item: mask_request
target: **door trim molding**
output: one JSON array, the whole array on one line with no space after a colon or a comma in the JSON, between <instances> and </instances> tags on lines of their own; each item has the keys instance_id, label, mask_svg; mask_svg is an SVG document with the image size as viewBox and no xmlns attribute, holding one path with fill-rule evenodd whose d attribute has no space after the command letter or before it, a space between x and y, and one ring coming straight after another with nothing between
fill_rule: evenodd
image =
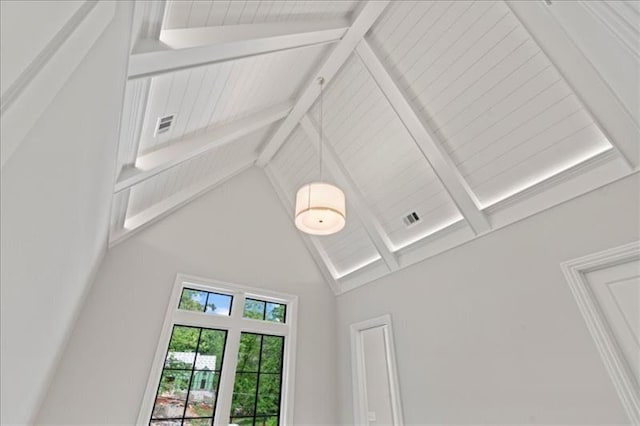
<instances>
[{"instance_id":1,"label":"door trim molding","mask_svg":"<svg viewBox=\"0 0 640 426\"><path fill-rule=\"evenodd\" d=\"M382 327L385 345L387 364L387 373L389 378L390 396L394 426L404 426L403 420L395 351L395 344L393 338L391 315L387 314L350 325L352 369L353 405L354 425L368 425L367 414L367 403L364 356L362 333L360 332L373 328Z\"/></svg>"},{"instance_id":2,"label":"door trim molding","mask_svg":"<svg viewBox=\"0 0 640 426\"><path fill-rule=\"evenodd\" d=\"M561 263L561 268L599 352L624 408L632 424L640 426L640 392L634 378L628 368L627 362L620 350L587 280L586 273L634 260L640 259L640 241L635 241L630 243Z\"/></svg>"}]
</instances>

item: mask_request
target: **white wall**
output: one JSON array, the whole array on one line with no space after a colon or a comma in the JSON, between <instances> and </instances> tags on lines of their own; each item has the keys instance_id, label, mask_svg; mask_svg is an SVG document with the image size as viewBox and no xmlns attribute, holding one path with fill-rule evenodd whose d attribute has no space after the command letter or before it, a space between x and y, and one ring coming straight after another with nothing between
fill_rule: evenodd
<instances>
[{"instance_id":1,"label":"white wall","mask_svg":"<svg viewBox=\"0 0 640 426\"><path fill-rule=\"evenodd\" d=\"M250 169L163 220L129 239L109 251L81 313L53 383L38 418L38 424L99 424L122 425L135 422L157 344L174 279L179 272L299 295L299 312L294 424L334 424L337 410L335 344L335 299L291 223L291 214L283 209L261 170Z\"/></svg>"},{"instance_id":2,"label":"white wall","mask_svg":"<svg viewBox=\"0 0 640 426\"><path fill-rule=\"evenodd\" d=\"M485 236L338 297L339 393L341 422L352 424L350 352L348 328L350 324L388 313L392 314L400 387L406 424L588 424L610 425L628 422L614 389L560 269L560 262L639 239L640 178L636 174Z\"/></svg>"},{"instance_id":3,"label":"white wall","mask_svg":"<svg viewBox=\"0 0 640 426\"><path fill-rule=\"evenodd\" d=\"M1 424L26 424L35 413L40 396L46 387L72 324L79 305L105 250L117 145L117 134L127 61L131 5L120 1L114 19L37 122L2 168L1 177L1 365L2 372ZM5 21L21 22L28 18L45 21L49 8L40 9L39 16L30 3L8 4L3 4L3 60L6 47L10 44L22 46L23 39L30 38L35 26L26 23L5 28ZM25 42L24 49L40 48L37 42ZM60 15L52 14L52 22L59 22ZM10 54L9 59L22 63ZM7 55L16 51L7 48Z\"/></svg>"},{"instance_id":4,"label":"white wall","mask_svg":"<svg viewBox=\"0 0 640 426\"><path fill-rule=\"evenodd\" d=\"M78 9L82 6L83 2L53 2L45 0L17 1L5 1L0 2L0 50L2 54L2 60L0 64L0 92L4 94L8 88L37 56Z\"/></svg>"}]
</instances>

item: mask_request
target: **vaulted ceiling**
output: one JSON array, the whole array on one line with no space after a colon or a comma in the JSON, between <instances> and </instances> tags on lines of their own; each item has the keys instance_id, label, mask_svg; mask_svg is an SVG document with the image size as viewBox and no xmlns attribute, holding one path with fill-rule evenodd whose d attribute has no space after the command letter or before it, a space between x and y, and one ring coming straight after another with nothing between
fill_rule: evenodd
<instances>
[{"instance_id":1,"label":"vaulted ceiling","mask_svg":"<svg viewBox=\"0 0 640 426\"><path fill-rule=\"evenodd\" d=\"M493 1L170 1L137 3L119 145L119 175L114 190L110 243L115 244L249 167L262 166L287 211L293 215L293 199L299 186L318 179L319 103L318 75L327 79L324 102L325 179L341 187L347 195L347 226L340 233L325 237L302 237L337 294L457 245L633 171L638 166L636 141L611 137L567 76L579 72L558 64L558 51L538 33L559 24L551 18L537 28L526 28L521 15L541 6ZM640 10L629 4L625 13L640 17ZM414 213L419 220L409 224L405 217Z\"/></svg>"}]
</instances>

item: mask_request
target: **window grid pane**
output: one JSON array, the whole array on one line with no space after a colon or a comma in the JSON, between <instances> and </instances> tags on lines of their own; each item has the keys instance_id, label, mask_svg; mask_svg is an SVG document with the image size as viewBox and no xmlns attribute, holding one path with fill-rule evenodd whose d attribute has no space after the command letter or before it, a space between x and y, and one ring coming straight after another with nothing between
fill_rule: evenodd
<instances>
[{"instance_id":1,"label":"window grid pane","mask_svg":"<svg viewBox=\"0 0 640 426\"><path fill-rule=\"evenodd\" d=\"M190 425L194 426L211 425L213 421L219 388L219 378L222 367L222 360L226 344L227 331L189 326L174 325L165 360L165 364L157 391L151 418L149 424L153 426L168 425Z\"/></svg>"},{"instance_id":2,"label":"window grid pane","mask_svg":"<svg viewBox=\"0 0 640 426\"><path fill-rule=\"evenodd\" d=\"M260 426L264 425L275 426L279 424L281 399L282 375L284 343L284 337L242 332L238 357L238 366L235 379L231 413L231 423L241 425ZM257 367L255 360L257 348Z\"/></svg>"},{"instance_id":3,"label":"window grid pane","mask_svg":"<svg viewBox=\"0 0 640 426\"><path fill-rule=\"evenodd\" d=\"M205 290L197 290L185 287L182 291L179 303L178 309L197 312L203 312L212 315L218 315L229 316L231 312L233 296L225 294L203 291Z\"/></svg>"},{"instance_id":4,"label":"window grid pane","mask_svg":"<svg viewBox=\"0 0 640 426\"><path fill-rule=\"evenodd\" d=\"M243 316L245 318L261 320L265 321L285 323L286 321L286 304L283 304L261 300L246 298L245 301Z\"/></svg>"}]
</instances>

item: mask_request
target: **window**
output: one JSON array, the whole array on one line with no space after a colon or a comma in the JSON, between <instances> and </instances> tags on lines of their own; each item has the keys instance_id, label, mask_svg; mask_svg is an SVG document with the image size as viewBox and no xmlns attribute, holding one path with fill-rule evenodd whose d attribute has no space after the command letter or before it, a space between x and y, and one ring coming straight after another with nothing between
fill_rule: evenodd
<instances>
[{"instance_id":1,"label":"window","mask_svg":"<svg viewBox=\"0 0 640 426\"><path fill-rule=\"evenodd\" d=\"M246 298L243 317L248 318L276 322L285 322L286 314L286 305L282 304L248 298Z\"/></svg>"},{"instance_id":2,"label":"window","mask_svg":"<svg viewBox=\"0 0 640 426\"><path fill-rule=\"evenodd\" d=\"M184 310L194 311L217 315L224 315L229 316L232 303L233 297L229 295L203 291L187 288L183 288L178 308Z\"/></svg>"},{"instance_id":3,"label":"window","mask_svg":"<svg viewBox=\"0 0 640 426\"><path fill-rule=\"evenodd\" d=\"M273 336L242 332L232 401L231 418L232 424L258 426L275 426L279 425L280 405L280 392L282 376L282 364L284 341L283 336Z\"/></svg>"},{"instance_id":4,"label":"window","mask_svg":"<svg viewBox=\"0 0 640 426\"><path fill-rule=\"evenodd\" d=\"M214 416L217 398L219 379L227 333L223 330L208 329L195 327L179 326L174 326L166 355L150 421L151 425L163 425L177 423L187 418L192 419L189 423L211 423Z\"/></svg>"},{"instance_id":5,"label":"window","mask_svg":"<svg viewBox=\"0 0 640 426\"><path fill-rule=\"evenodd\" d=\"M292 394L293 372L287 368L292 362L295 336L292 332L296 309L297 297L178 275L139 416L138 423L153 426L202 426L206 425L275 426L291 423L292 408L286 397Z\"/></svg>"}]
</instances>

